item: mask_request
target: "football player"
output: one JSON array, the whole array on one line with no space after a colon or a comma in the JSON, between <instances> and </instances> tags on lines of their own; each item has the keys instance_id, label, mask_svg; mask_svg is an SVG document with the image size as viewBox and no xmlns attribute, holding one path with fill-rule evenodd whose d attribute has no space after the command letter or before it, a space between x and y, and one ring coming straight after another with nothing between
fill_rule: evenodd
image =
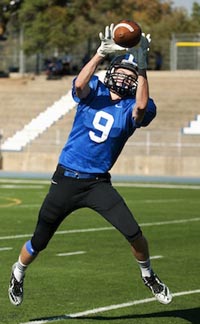
<instances>
[{"instance_id":1,"label":"football player","mask_svg":"<svg viewBox=\"0 0 200 324\"><path fill-rule=\"evenodd\" d=\"M105 34L100 33L101 44L96 53L82 69L73 82L72 94L77 106L76 116L68 139L61 152L49 191L44 200L40 210L35 230L32 237L23 245L17 262L13 263L9 289L9 296L11 303L17 306L23 302L23 285L26 269L46 246L63 220L72 212L83 207L87 207L96 211L115 227L128 241L134 256L138 263L144 283L152 292L159 302L166 304L171 302L172 296L167 286L160 280L151 267L149 254L148 243L132 213L121 196L112 185L111 181L110 170L120 154L128 138L133 135L135 131L141 127L145 127L156 117L156 107L154 101L149 96L147 73L147 54L149 47L150 37L143 34L139 46L131 49L121 55L117 55L113 60L107 70L104 82L100 81L98 77L94 75L97 68L108 54L117 54L125 49L115 44L112 37L113 24L105 28Z\"/></svg>"}]
</instances>

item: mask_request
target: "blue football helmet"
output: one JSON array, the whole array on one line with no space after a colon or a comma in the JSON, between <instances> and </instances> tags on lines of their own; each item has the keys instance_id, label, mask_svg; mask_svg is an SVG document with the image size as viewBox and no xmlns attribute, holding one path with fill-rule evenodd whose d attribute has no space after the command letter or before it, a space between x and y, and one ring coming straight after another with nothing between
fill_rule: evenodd
<instances>
[{"instance_id":1,"label":"blue football helmet","mask_svg":"<svg viewBox=\"0 0 200 324\"><path fill-rule=\"evenodd\" d=\"M104 83L111 91L121 96L121 97L125 97L130 96L135 97L138 83L138 71L137 64L134 60L134 56L131 54L124 54L126 55L121 55L114 58L108 68L105 76ZM133 75L127 75L124 73L115 72L115 71L120 68L128 69L134 73Z\"/></svg>"}]
</instances>

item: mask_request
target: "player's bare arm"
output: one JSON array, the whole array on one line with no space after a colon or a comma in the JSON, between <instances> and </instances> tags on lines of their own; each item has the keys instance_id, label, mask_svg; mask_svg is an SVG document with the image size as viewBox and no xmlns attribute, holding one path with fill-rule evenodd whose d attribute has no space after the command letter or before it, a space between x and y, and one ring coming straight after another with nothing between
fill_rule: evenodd
<instances>
[{"instance_id":1,"label":"player's bare arm","mask_svg":"<svg viewBox=\"0 0 200 324\"><path fill-rule=\"evenodd\" d=\"M115 43L112 36L113 32L114 24L109 25L111 26L107 26L106 25L104 34L100 31L99 36L101 43L98 49L97 48L97 52L92 58L83 68L80 72L76 80L75 84L76 92L77 96L81 99L87 97L90 91L89 84L89 82L97 67L107 55L114 53L117 51L122 51L126 50L122 47L116 44Z\"/></svg>"},{"instance_id":2,"label":"player's bare arm","mask_svg":"<svg viewBox=\"0 0 200 324\"><path fill-rule=\"evenodd\" d=\"M135 58L137 62L138 66L138 85L136 95L136 103L133 110L133 117L135 118L136 122L141 122L144 116L149 96L149 90L147 77L146 73L147 67L147 56L149 49L149 47L151 40L150 34L146 35L143 33L141 37L141 41L140 42L139 47L134 47L130 49L129 50Z\"/></svg>"},{"instance_id":3,"label":"player's bare arm","mask_svg":"<svg viewBox=\"0 0 200 324\"><path fill-rule=\"evenodd\" d=\"M95 71L98 65L102 62L103 59L104 58L97 53L92 57L92 58L82 69L78 75L76 80L75 83L76 93L77 95L80 99L85 98L87 97L90 91L89 84L89 82Z\"/></svg>"},{"instance_id":4,"label":"player's bare arm","mask_svg":"<svg viewBox=\"0 0 200 324\"><path fill-rule=\"evenodd\" d=\"M136 102L133 111L133 116L136 122L138 123L142 122L143 118L145 114L146 109L149 97L149 91L148 82L146 77L146 73L144 70L144 74L143 76L141 75L138 76L138 85L136 93Z\"/></svg>"}]
</instances>

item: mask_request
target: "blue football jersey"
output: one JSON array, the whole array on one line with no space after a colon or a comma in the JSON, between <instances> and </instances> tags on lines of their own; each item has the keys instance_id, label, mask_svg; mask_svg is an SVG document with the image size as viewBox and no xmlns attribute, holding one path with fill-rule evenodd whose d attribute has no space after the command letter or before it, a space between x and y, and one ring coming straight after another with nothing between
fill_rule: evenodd
<instances>
[{"instance_id":1,"label":"blue football jersey","mask_svg":"<svg viewBox=\"0 0 200 324\"><path fill-rule=\"evenodd\" d=\"M59 157L59 164L77 171L87 173L104 173L110 170L117 159L125 144L128 139L138 127L147 126L156 115L156 107L152 99L149 99L148 105L143 122L139 125L136 124L132 115L133 107L135 103L135 98L130 97L114 101L111 99L109 89L99 80L97 76L93 76L90 81L90 86L91 90L89 95L85 98L80 100L76 95L74 84L75 80L73 81L72 96L77 104L77 109L73 125L67 141Z\"/></svg>"}]
</instances>

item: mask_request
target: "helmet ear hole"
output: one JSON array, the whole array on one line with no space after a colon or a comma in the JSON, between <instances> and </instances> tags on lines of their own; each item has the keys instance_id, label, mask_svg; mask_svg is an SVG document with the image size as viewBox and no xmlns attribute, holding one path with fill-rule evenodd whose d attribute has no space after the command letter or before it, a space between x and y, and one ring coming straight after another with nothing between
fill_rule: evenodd
<instances>
[{"instance_id":1,"label":"helmet ear hole","mask_svg":"<svg viewBox=\"0 0 200 324\"><path fill-rule=\"evenodd\" d=\"M107 70L104 80L104 84L113 92L116 93L122 97L129 96L135 97L138 83L138 73L137 64L134 60L134 58L132 54L128 54L124 55L118 56L112 60L110 65ZM120 68L125 69L133 72L135 74L131 75L128 75L122 72L123 73L115 71Z\"/></svg>"}]
</instances>

